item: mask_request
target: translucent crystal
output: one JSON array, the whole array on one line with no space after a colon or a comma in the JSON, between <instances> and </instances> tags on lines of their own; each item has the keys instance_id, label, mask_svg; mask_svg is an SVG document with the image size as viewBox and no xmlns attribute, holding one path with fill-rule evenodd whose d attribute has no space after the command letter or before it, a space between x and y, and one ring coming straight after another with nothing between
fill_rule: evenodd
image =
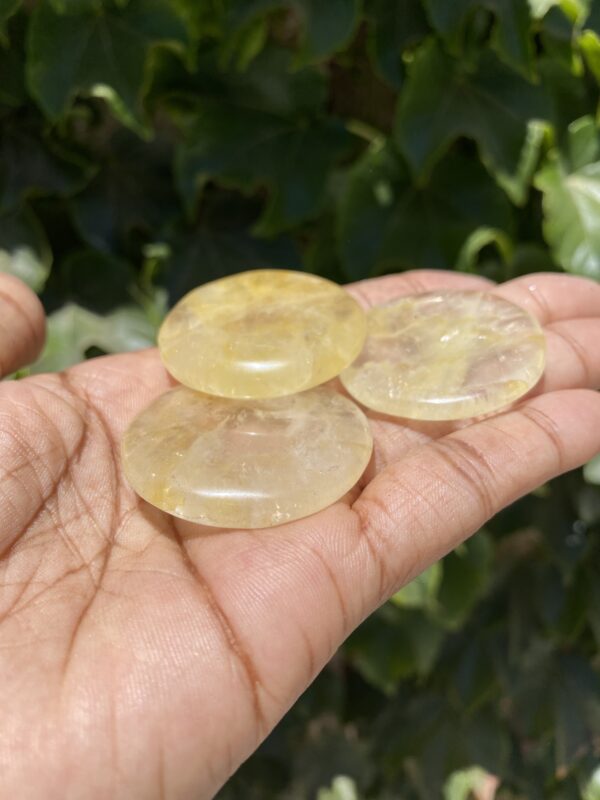
<instances>
[{"instance_id":1,"label":"translucent crystal","mask_svg":"<svg viewBox=\"0 0 600 800\"><path fill-rule=\"evenodd\" d=\"M254 401L218 398L196 392L185 387L178 387L160 397L134 420L123 439L122 452L125 472L133 488L148 502L173 515L205 525L233 528L257 528L271 526L313 514L338 500L358 481L370 458L372 441L368 423L362 411L351 401L328 388L321 387L289 397Z\"/></svg>"},{"instance_id":2,"label":"translucent crystal","mask_svg":"<svg viewBox=\"0 0 600 800\"><path fill-rule=\"evenodd\" d=\"M208 393L230 398L261 398L285 396L317 386L336 376L357 357L366 336L366 315L355 300L342 288L331 282L309 274L282 270L260 270L238 274L199 287L182 299L168 315L159 333L159 346L162 359L169 372L184 385Z\"/></svg>"},{"instance_id":3,"label":"translucent crystal","mask_svg":"<svg viewBox=\"0 0 600 800\"><path fill-rule=\"evenodd\" d=\"M388 304L372 308L368 314L368 334L361 356L341 374L342 383L351 395L366 407L390 415L425 420L452 420L484 414L508 405L529 391L541 377L545 363L545 341L543 332L537 321L522 309L490 293L445 291L403 297Z\"/></svg>"}]
</instances>

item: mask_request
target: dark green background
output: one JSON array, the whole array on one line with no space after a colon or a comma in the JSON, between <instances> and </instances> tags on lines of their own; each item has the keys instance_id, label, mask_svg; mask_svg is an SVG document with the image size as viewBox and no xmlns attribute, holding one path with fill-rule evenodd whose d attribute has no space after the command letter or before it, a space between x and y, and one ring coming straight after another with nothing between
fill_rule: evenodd
<instances>
[{"instance_id":1,"label":"dark green background","mask_svg":"<svg viewBox=\"0 0 600 800\"><path fill-rule=\"evenodd\" d=\"M502 280L535 270L569 270L600 280L600 139L597 125L600 72L600 2L586 0L92 0L0 1L0 269L18 274L40 292L50 316L49 346L35 370L57 369L91 355L149 344L167 307L194 285L230 273L261 266L305 269L342 282L415 267L460 269ZM542 488L497 517L489 526L402 592L360 628L260 750L224 788L221 800L356 800L465 800L487 770L501 776L500 798L600 798L600 786L589 783L600 757L600 463Z\"/></svg>"}]
</instances>

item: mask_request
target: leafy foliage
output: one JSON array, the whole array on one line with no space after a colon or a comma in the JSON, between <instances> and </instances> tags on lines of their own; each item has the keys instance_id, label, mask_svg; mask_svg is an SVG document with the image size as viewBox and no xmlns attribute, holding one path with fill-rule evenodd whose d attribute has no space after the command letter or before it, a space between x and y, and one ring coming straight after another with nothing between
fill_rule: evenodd
<instances>
[{"instance_id":1,"label":"leafy foliage","mask_svg":"<svg viewBox=\"0 0 600 800\"><path fill-rule=\"evenodd\" d=\"M19 275L38 291L51 315L48 348L34 371L60 368L90 355L149 344L167 306L198 283L241 270L263 266L302 268L342 281L416 267L459 268L501 280L534 270L562 269L600 279L600 2L585 0L179 0L0 0L0 269ZM404 589L358 630L276 731L222 791L221 798L381 800L479 797L567 800L598 795L600 750L600 465L593 461L582 474L566 476L502 513L474 538Z\"/></svg>"}]
</instances>

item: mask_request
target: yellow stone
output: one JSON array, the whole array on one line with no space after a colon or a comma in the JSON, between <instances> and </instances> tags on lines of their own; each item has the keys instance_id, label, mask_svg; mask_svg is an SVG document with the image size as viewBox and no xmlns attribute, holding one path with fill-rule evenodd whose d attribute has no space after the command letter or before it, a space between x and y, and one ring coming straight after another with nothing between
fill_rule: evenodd
<instances>
[{"instance_id":1,"label":"yellow stone","mask_svg":"<svg viewBox=\"0 0 600 800\"><path fill-rule=\"evenodd\" d=\"M202 394L181 386L161 396L135 419L126 433L122 445L122 456L126 476L137 493L150 503L175 516L206 525L229 528L258 528L272 526L307 516L325 508L339 499L357 482L371 457L372 439L368 423L362 411L350 400L328 388L321 387L290 397L251 401L226 399Z\"/></svg>"},{"instance_id":2,"label":"yellow stone","mask_svg":"<svg viewBox=\"0 0 600 800\"><path fill-rule=\"evenodd\" d=\"M366 334L366 315L355 300L343 289L330 281L304 273L281 270L256 270L221 279L197 288L184 297L168 315L159 333L159 349L166 368L180 383L200 391L229 398L264 398L284 396L312 388L336 376L357 357L362 347Z\"/></svg>"},{"instance_id":3,"label":"yellow stone","mask_svg":"<svg viewBox=\"0 0 600 800\"><path fill-rule=\"evenodd\" d=\"M369 311L367 340L360 356L341 376L342 383L351 395L366 407L390 415L423 420L454 420L488 413L509 405L533 387L542 375L545 363L545 338L539 323L521 308L492 294L476 292L441 291L404 297Z\"/></svg>"}]
</instances>

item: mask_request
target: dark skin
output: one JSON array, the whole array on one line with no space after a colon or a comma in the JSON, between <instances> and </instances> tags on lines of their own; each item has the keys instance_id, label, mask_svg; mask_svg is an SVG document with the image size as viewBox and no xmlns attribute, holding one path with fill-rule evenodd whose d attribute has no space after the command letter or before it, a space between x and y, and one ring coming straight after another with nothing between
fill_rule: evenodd
<instances>
[{"instance_id":1,"label":"dark skin","mask_svg":"<svg viewBox=\"0 0 600 800\"><path fill-rule=\"evenodd\" d=\"M495 289L479 278L436 272L414 272L357 284L350 288L365 306L411 292L441 287L490 288L533 312L544 324L548 342L548 368L536 390L513 408L488 419L458 424L414 424L370 414L375 443L374 457L361 483L338 503L309 518L268 530L224 532L177 521L141 501L123 480L118 443L132 417L172 384L154 351L94 359L62 373L0 383L0 796L20 800L210 798L270 731L348 635L370 613L400 587L467 538L500 509L542 483L591 459L600 449L600 286L576 277L535 274ZM0 371L5 375L33 360L43 344L44 318L38 300L18 281L0 274Z\"/></svg>"}]
</instances>

